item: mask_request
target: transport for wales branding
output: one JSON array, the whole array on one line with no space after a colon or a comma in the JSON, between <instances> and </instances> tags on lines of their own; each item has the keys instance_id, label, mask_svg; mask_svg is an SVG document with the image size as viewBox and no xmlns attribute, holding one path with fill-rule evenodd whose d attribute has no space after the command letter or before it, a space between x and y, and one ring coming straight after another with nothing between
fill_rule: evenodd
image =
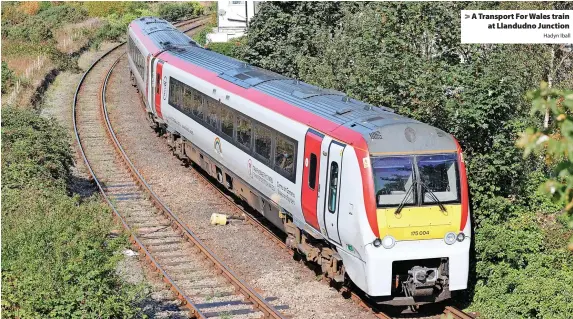
<instances>
[{"instance_id":1,"label":"transport for wales branding","mask_svg":"<svg viewBox=\"0 0 573 319\"><path fill-rule=\"evenodd\" d=\"M222 155L222 151L220 138L218 137L216 137L214 141L214 149L217 154Z\"/></svg>"},{"instance_id":2,"label":"transport for wales branding","mask_svg":"<svg viewBox=\"0 0 573 319\"><path fill-rule=\"evenodd\" d=\"M251 159L249 159L248 164L249 176L263 184L274 193L278 194L282 198L288 202L292 205L296 204L295 203L295 195L293 191L288 188L288 186L281 184L277 179L275 187L275 181L271 175L269 175L262 170L258 168L253 163Z\"/></svg>"},{"instance_id":3,"label":"transport for wales branding","mask_svg":"<svg viewBox=\"0 0 573 319\"><path fill-rule=\"evenodd\" d=\"M266 173L255 166L249 158L248 167L249 165L249 171L250 177L255 179L263 184L268 188L274 192L276 191L276 189L274 185L274 182L273 177L267 174Z\"/></svg>"}]
</instances>

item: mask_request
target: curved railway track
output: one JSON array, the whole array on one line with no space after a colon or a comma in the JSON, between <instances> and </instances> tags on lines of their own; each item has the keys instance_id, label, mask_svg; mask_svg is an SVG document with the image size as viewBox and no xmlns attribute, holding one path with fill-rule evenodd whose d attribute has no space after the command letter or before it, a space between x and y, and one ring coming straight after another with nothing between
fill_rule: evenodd
<instances>
[{"instance_id":1,"label":"curved railway track","mask_svg":"<svg viewBox=\"0 0 573 319\"><path fill-rule=\"evenodd\" d=\"M199 318L220 317L249 317L284 318L280 311L288 306L272 306L273 299L266 300L234 274L232 270L210 251L194 233L160 200L130 161L116 137L107 114L105 97L108 79L124 53L122 49L126 43L121 43L108 51L92 64L81 78L74 96L72 114L73 125L79 151L93 180L96 184L101 194L129 235L132 243L175 294L180 306L187 309L191 317ZM198 27L194 26L184 32Z\"/></svg>"},{"instance_id":2,"label":"curved railway track","mask_svg":"<svg viewBox=\"0 0 573 319\"><path fill-rule=\"evenodd\" d=\"M188 309L191 316L201 318L217 316L248 315L278 318L283 316L277 311L288 306L273 306L233 274L193 233L156 195L128 157L116 137L107 113L105 98L108 78L124 53L118 53L121 44L106 53L87 70L80 82L74 98L73 112L74 128L80 152L103 197L129 234L132 242L175 293L183 306ZM295 254L279 236L241 205L236 202L234 198L221 189L204 173L193 171L195 175L226 199L234 211L231 215L241 215L277 245L291 254ZM340 292L349 296L355 303L374 312L377 317L386 319L391 317L377 310L369 301L350 289L343 287ZM453 307L444 308L446 318L468 319L473 317ZM173 25L180 28L205 18L197 18L179 22ZM231 286L216 291L212 288L220 288L217 278L222 278ZM102 83L96 93L89 83ZM192 288L192 282L201 282L198 288ZM183 32L188 32L201 25L186 28ZM211 295L205 295L204 290L212 289ZM87 101L84 106L82 93ZM237 299L242 295L245 301ZM205 278L210 283L204 284ZM218 301L208 302L214 298Z\"/></svg>"}]
</instances>

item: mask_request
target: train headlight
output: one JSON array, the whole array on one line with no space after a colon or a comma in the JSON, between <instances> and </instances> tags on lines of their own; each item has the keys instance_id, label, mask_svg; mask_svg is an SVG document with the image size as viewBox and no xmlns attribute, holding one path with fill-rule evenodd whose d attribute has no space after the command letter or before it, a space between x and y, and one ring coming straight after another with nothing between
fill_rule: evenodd
<instances>
[{"instance_id":1,"label":"train headlight","mask_svg":"<svg viewBox=\"0 0 573 319\"><path fill-rule=\"evenodd\" d=\"M387 249L388 249L392 248L395 244L396 241L395 240L392 236L388 235L382 239L382 246Z\"/></svg>"},{"instance_id":2,"label":"train headlight","mask_svg":"<svg viewBox=\"0 0 573 319\"><path fill-rule=\"evenodd\" d=\"M378 247L382 244L382 240L380 238L376 238L373 242L374 247Z\"/></svg>"},{"instance_id":3,"label":"train headlight","mask_svg":"<svg viewBox=\"0 0 573 319\"><path fill-rule=\"evenodd\" d=\"M449 245L451 245L455 243L457 237L455 233L451 232L449 232L445 235L444 239L445 243Z\"/></svg>"},{"instance_id":4,"label":"train headlight","mask_svg":"<svg viewBox=\"0 0 573 319\"><path fill-rule=\"evenodd\" d=\"M464 233L462 232L460 232L457 236L457 240L458 242L462 242L466 237Z\"/></svg>"}]
</instances>

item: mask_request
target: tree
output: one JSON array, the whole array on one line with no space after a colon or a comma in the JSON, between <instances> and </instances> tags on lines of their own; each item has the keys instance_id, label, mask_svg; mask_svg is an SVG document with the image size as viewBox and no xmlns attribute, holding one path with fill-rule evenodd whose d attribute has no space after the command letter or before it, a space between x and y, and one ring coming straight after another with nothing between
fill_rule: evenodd
<instances>
[{"instance_id":1,"label":"tree","mask_svg":"<svg viewBox=\"0 0 573 319\"><path fill-rule=\"evenodd\" d=\"M554 176L541 185L541 190L550 196L553 201L563 205L563 210L569 217L569 227L573 228L573 90L563 90L551 88L548 83L543 82L538 90L528 92L528 96L532 102L532 114L545 113L547 109L551 111L552 121L557 124L555 128L549 128L544 125L542 129L531 127L523 133L518 145L524 149L524 157L528 156L533 152L544 155L545 161L554 167ZM568 248L573 252L573 237L571 237Z\"/></svg>"}]
</instances>

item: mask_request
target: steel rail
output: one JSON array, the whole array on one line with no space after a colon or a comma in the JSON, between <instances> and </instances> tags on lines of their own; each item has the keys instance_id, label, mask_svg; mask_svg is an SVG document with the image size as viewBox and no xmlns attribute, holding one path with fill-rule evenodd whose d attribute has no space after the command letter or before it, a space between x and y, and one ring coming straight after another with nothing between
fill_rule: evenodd
<instances>
[{"instance_id":1,"label":"steel rail","mask_svg":"<svg viewBox=\"0 0 573 319\"><path fill-rule=\"evenodd\" d=\"M210 250L180 218L175 214L169 208L152 189L137 169L124 150L115 133L108 114L105 100L105 96L107 87L107 81L113 69L111 68L107 77L103 84L101 95L102 106L102 110L106 124L107 132L114 144L115 149L120 153L121 157L138 184L149 194L149 198L164 215L174 223L172 226L181 232L182 235L194 246L198 248L205 256L232 285L252 303L255 308L263 312L265 317L278 318L284 318L280 312L244 282L221 260Z\"/></svg>"},{"instance_id":2,"label":"steel rail","mask_svg":"<svg viewBox=\"0 0 573 319\"><path fill-rule=\"evenodd\" d=\"M138 247L141 252L143 252L154 268L158 270L164 279L170 284L181 299L183 305L189 309L192 315L198 318L205 318L193 302L181 292L181 290L155 259L139 238L135 234L124 218L118 211L104 190L102 185L96 175L85 153L83 145L81 140L77 123L77 112L76 112L79 93L86 77L95 66L97 64L111 53L125 44L125 41L107 51L103 55L93 62L83 75L79 82L74 95L72 110L72 116L74 132L80 153L90 173L105 201L112 210L116 218L120 220L122 225L128 232L131 242ZM118 58L113 65L115 66L119 60Z\"/></svg>"},{"instance_id":3,"label":"steel rail","mask_svg":"<svg viewBox=\"0 0 573 319\"><path fill-rule=\"evenodd\" d=\"M277 310L241 280L208 249L176 215L172 213L166 205L159 199L133 165L127 156L113 132L107 111L105 96L109 79L115 67L125 52L114 61L107 73L100 89L100 109L106 121L107 133L112 139L117 150L124 156L124 161L136 179L136 182L147 190L151 201L175 223L174 228L180 230L191 244L198 247L211 262L211 263L219 268L219 273L224 275L235 288L239 292L252 304L254 309L262 312L266 317L279 318L284 318ZM82 76L75 91L72 108L72 119L74 132L80 153L90 173L105 201L111 208L116 218L120 220L123 227L128 231L130 240L151 264L154 269L158 271L164 281L170 285L170 289L176 293L183 306L189 309L191 315L197 318L206 318L199 309L174 281L153 256L117 209L108 196L94 171L84 150L78 127L78 115L77 108L79 95L86 78L93 68L111 53L123 46L126 42L122 42L106 52L89 66ZM187 30L191 30L201 25L197 25Z\"/></svg>"},{"instance_id":4,"label":"steel rail","mask_svg":"<svg viewBox=\"0 0 573 319\"><path fill-rule=\"evenodd\" d=\"M456 319L474 319L474 317L454 307L450 306L446 306L444 310L444 314L450 314Z\"/></svg>"}]
</instances>

